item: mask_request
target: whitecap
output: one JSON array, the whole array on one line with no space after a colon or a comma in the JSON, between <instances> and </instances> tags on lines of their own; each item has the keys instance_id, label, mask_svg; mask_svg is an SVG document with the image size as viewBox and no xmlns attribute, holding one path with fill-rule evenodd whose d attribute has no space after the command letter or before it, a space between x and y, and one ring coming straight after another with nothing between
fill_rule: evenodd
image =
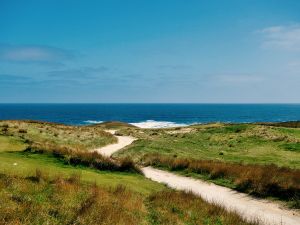
<instances>
[{"instance_id":1,"label":"whitecap","mask_svg":"<svg viewBox=\"0 0 300 225\"><path fill-rule=\"evenodd\" d=\"M103 123L103 121L91 120L87 120L85 121L84 122L84 123L95 124Z\"/></svg>"},{"instance_id":2,"label":"whitecap","mask_svg":"<svg viewBox=\"0 0 300 225\"><path fill-rule=\"evenodd\" d=\"M151 120L147 120L145 121L133 123L129 123L131 124L138 127L143 128L164 128L179 127L188 126L188 124L181 123L177 123L168 121L159 121Z\"/></svg>"}]
</instances>

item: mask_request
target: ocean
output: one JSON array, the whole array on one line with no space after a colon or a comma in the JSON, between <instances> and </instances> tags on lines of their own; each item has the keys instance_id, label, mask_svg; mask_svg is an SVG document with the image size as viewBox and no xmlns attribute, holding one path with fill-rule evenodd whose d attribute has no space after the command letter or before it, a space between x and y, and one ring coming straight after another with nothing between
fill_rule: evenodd
<instances>
[{"instance_id":1,"label":"ocean","mask_svg":"<svg viewBox=\"0 0 300 225\"><path fill-rule=\"evenodd\" d=\"M98 123L105 121L120 121L133 124L140 127L147 128L169 127L189 125L198 123L221 122L243 123L250 122L268 122L291 121L300 120L300 104L0 104L0 120L14 120L18 119L37 120L74 125L82 125Z\"/></svg>"}]
</instances>

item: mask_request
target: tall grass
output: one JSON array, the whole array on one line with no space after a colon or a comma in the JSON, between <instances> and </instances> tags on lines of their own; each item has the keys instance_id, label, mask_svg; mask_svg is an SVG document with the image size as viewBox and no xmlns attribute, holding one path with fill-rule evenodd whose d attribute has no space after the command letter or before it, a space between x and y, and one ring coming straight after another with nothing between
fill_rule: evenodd
<instances>
[{"instance_id":1,"label":"tall grass","mask_svg":"<svg viewBox=\"0 0 300 225\"><path fill-rule=\"evenodd\" d=\"M239 191L247 192L259 196L264 197L271 196L286 200L299 199L300 195L300 170L281 167L274 165L264 165L242 164L208 160L199 160L183 158L178 158L159 155L161 154L149 154L144 156L143 160L145 164L160 167L165 167L170 170L177 171L186 170L193 173L209 175L210 179L224 178L233 182Z\"/></svg>"},{"instance_id":2,"label":"tall grass","mask_svg":"<svg viewBox=\"0 0 300 225\"><path fill-rule=\"evenodd\" d=\"M100 170L118 171L123 172L128 172L141 173L140 169L133 163L133 161L128 158L124 158L119 160L113 160L100 154L96 152L92 152L82 151L78 149L68 147L42 143L42 144L35 144L30 145L26 150L27 151L38 153L49 153L58 158L67 164L75 166L83 166L93 168Z\"/></svg>"},{"instance_id":3,"label":"tall grass","mask_svg":"<svg viewBox=\"0 0 300 225\"><path fill-rule=\"evenodd\" d=\"M216 205L208 203L190 193L179 192L170 190L154 193L149 196L143 196L132 191L123 186L104 188L94 184L82 183L79 176L75 174L68 178L64 178L60 176L53 178L49 177L43 171L37 170L34 176L24 178L10 175L0 174L0 224L95 224L118 225L163 224L161 225L190 224L197 224L248 225L253 225L258 223L247 222L233 212L228 212L223 208Z\"/></svg>"}]
</instances>

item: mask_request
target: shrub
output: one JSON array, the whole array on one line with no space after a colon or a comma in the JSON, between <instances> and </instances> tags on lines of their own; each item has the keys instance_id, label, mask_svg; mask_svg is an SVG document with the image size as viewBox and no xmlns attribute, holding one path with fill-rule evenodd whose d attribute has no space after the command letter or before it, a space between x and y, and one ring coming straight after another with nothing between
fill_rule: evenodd
<instances>
[{"instance_id":1,"label":"shrub","mask_svg":"<svg viewBox=\"0 0 300 225\"><path fill-rule=\"evenodd\" d=\"M1 129L4 134L6 134L9 130L9 125L7 124L3 124L1 127L3 128Z\"/></svg>"},{"instance_id":2,"label":"shrub","mask_svg":"<svg viewBox=\"0 0 300 225\"><path fill-rule=\"evenodd\" d=\"M25 129L19 129L18 132L21 133L27 133L27 130Z\"/></svg>"},{"instance_id":3,"label":"shrub","mask_svg":"<svg viewBox=\"0 0 300 225\"><path fill-rule=\"evenodd\" d=\"M120 160L120 167L119 167L121 171L134 172L141 173L141 171L129 157L127 157L125 158Z\"/></svg>"},{"instance_id":4,"label":"shrub","mask_svg":"<svg viewBox=\"0 0 300 225\"><path fill-rule=\"evenodd\" d=\"M26 149L26 151L38 153L49 153L65 162L66 163L75 166L84 166L101 170L117 171L124 172L128 172L141 173L140 169L136 166L132 160L128 158L122 159L118 161L104 156L96 152L82 151L78 149L73 149L69 147L63 146L58 146L50 144L39 144L35 143Z\"/></svg>"}]
</instances>

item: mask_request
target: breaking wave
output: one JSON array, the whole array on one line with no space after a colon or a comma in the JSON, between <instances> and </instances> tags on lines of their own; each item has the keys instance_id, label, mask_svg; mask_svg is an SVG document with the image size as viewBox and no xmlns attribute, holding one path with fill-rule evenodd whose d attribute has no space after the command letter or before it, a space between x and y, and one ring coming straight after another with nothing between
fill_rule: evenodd
<instances>
[{"instance_id":1,"label":"breaking wave","mask_svg":"<svg viewBox=\"0 0 300 225\"><path fill-rule=\"evenodd\" d=\"M84 122L84 123L95 124L103 123L103 121L91 120L87 120L85 121Z\"/></svg>"},{"instance_id":2,"label":"breaking wave","mask_svg":"<svg viewBox=\"0 0 300 225\"><path fill-rule=\"evenodd\" d=\"M133 123L129 123L131 124L138 127L143 128L165 128L178 127L187 126L190 124L178 123L166 121L161 121L149 120L145 120L147 121Z\"/></svg>"}]
</instances>

